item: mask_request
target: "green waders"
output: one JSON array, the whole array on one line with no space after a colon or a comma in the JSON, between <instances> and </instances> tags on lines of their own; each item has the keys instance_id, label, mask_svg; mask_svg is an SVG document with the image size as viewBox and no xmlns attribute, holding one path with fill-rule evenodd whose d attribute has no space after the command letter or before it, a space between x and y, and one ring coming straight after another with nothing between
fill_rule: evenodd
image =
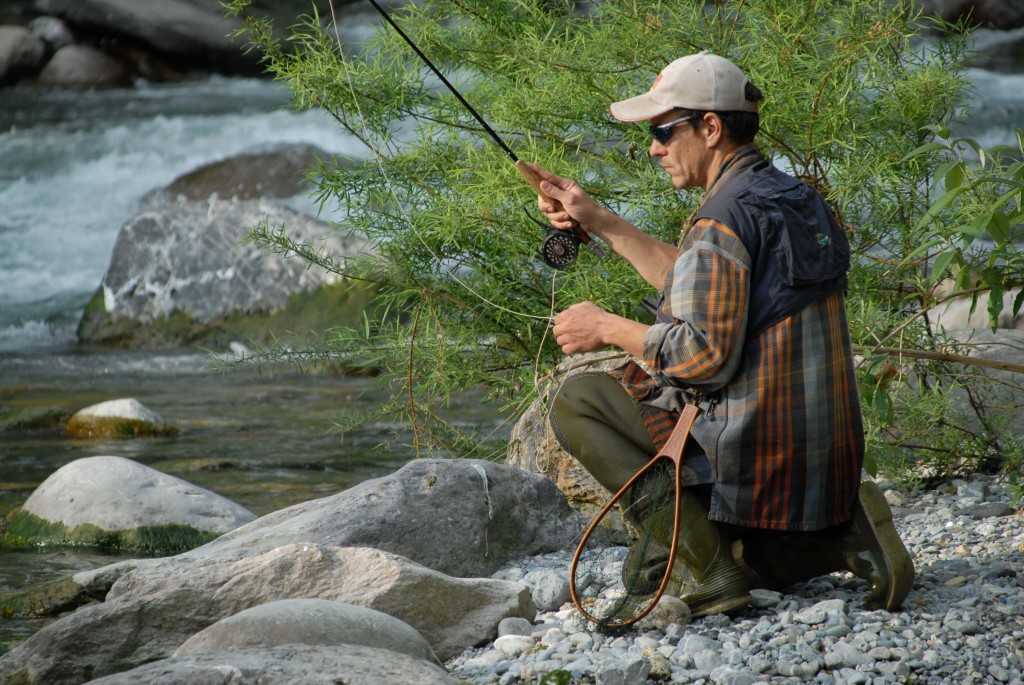
<instances>
[{"instance_id":1,"label":"green waders","mask_svg":"<svg viewBox=\"0 0 1024 685\"><path fill-rule=\"evenodd\" d=\"M610 492L616 492L656 454L657 450L632 399L614 378L602 373L576 376L564 382L552 401L551 423L561 444ZM695 617L738 610L752 603L747 580L731 554L731 543L723 537L716 524L707 518L707 507L688 489L684 489L681 504L681 519L677 550L677 560L673 575L675 588ZM650 531L652 540L644 542L643 559L626 560L626 571L638 563L644 567L638 571L656 587L663 575L673 529L674 495L663 506L653 511L631 506L626 511L633 512L632 523L641 531ZM643 487L673 488L672 484L647 482L634 487L642 491L630 494L633 503L644 499ZM673 478L674 474L667 469L661 478Z\"/></svg>"}]
</instances>

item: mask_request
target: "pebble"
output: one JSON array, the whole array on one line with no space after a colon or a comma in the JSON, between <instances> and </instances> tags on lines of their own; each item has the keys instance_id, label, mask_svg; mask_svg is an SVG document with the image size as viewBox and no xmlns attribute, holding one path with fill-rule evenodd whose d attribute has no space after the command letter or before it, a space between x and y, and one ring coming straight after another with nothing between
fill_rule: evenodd
<instances>
[{"instance_id":1,"label":"pebble","mask_svg":"<svg viewBox=\"0 0 1024 685\"><path fill-rule=\"evenodd\" d=\"M997 683L1024 685L1024 519L1001 480L992 476L978 476L910 494L886 488L897 529L914 558L917 576L910 594L899 611L866 610L867 583L849 574L837 573L777 592L756 589L752 606L733 617L713 616L691 621L684 603L669 601L628 630L609 635L596 629L567 600L567 576L573 549L514 561L498 570L492 577L523 583L539 603L535 621L506 620L493 643L468 650L445 663L451 675L465 685L655 685L662 683L691 683L703 685L743 685L805 682L820 685L855 685ZM582 593L599 601L627 555L625 547L610 547L583 555L590 577Z\"/></svg>"}]
</instances>

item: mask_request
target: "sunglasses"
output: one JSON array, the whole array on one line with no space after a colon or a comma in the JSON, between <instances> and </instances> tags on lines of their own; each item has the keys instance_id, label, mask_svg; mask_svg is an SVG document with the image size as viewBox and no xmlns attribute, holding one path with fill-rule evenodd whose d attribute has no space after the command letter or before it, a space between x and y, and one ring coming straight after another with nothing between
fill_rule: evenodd
<instances>
[{"instance_id":1,"label":"sunglasses","mask_svg":"<svg viewBox=\"0 0 1024 685\"><path fill-rule=\"evenodd\" d=\"M674 134L674 127L683 123L702 118L698 115L689 115L659 126L651 125L649 127L650 134L658 143L665 145L670 141Z\"/></svg>"}]
</instances>

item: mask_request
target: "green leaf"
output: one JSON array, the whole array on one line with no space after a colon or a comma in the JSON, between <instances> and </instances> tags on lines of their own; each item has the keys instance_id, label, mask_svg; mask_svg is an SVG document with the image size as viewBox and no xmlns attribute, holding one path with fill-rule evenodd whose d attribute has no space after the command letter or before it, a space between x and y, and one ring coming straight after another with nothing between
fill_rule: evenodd
<instances>
[{"instance_id":1,"label":"green leaf","mask_svg":"<svg viewBox=\"0 0 1024 685\"><path fill-rule=\"evenodd\" d=\"M995 209L990 213L986 228L988 233L994 241L1000 244L1004 244L1008 242L1009 238L1010 224L1007 215L999 209Z\"/></svg>"},{"instance_id":2,"label":"green leaf","mask_svg":"<svg viewBox=\"0 0 1024 685\"><path fill-rule=\"evenodd\" d=\"M929 142L918 147L905 155L900 161L905 162L928 153L931 152L941 150L947 151L950 149L946 144L937 142Z\"/></svg>"},{"instance_id":3,"label":"green leaf","mask_svg":"<svg viewBox=\"0 0 1024 685\"><path fill-rule=\"evenodd\" d=\"M965 166L963 162L957 162L945 173L944 180L944 184L947 189L961 186L965 177Z\"/></svg>"},{"instance_id":4,"label":"green leaf","mask_svg":"<svg viewBox=\"0 0 1024 685\"><path fill-rule=\"evenodd\" d=\"M929 283L933 285L938 283L943 279L950 264L957 255L957 252L950 250L939 255L935 259L932 265L929 276Z\"/></svg>"},{"instance_id":5,"label":"green leaf","mask_svg":"<svg viewBox=\"0 0 1024 685\"><path fill-rule=\"evenodd\" d=\"M1003 306L1003 287L999 284L995 284L992 288L989 294L988 307L988 311L991 331L995 332L998 327L999 317L1002 312Z\"/></svg>"}]
</instances>

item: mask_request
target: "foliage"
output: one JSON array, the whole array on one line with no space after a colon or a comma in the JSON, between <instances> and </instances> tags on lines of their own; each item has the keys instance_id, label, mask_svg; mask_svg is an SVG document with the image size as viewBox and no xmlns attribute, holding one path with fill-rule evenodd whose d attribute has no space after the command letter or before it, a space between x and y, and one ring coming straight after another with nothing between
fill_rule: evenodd
<instances>
[{"instance_id":1,"label":"foliage","mask_svg":"<svg viewBox=\"0 0 1024 685\"><path fill-rule=\"evenodd\" d=\"M1012 466L1019 446L1005 427L1020 403L1020 364L1016 376L981 375L971 366L980 360L963 357L973 346L969 336L947 334L935 316L946 302L959 299L970 302L970 315L981 302L991 330L1017 316L1024 302L1024 259L1017 230L1024 219L1024 133L1016 132L1017 147L1001 146L985 149L969 137L953 137L948 126L926 126L934 137L904 156L912 163L926 156L933 165L934 199L910 229L916 244L900 258L870 272L879 283L890 277L890 287L901 296L890 300L875 297L893 310L909 314L901 324L862 328L875 338L866 342L876 350L899 335L898 352L873 355L874 370L887 365L895 371L894 356L906 355L892 379L865 387L870 406L867 415L875 423L879 456L896 475L936 480ZM930 361L905 361L924 350L934 351Z\"/></svg>"},{"instance_id":2,"label":"foliage","mask_svg":"<svg viewBox=\"0 0 1024 685\"><path fill-rule=\"evenodd\" d=\"M847 228L858 259L851 277L850 314L855 342L867 357L860 372L872 454L918 459L904 450L918 438L946 430L938 449L975 441L986 454L995 446L987 437L946 415L961 367L942 360L918 360L912 375L885 348L929 352L945 350L923 313L934 301L933 286L942 275L972 269L983 256L966 237L983 229L1005 233L1018 215L998 203L1003 195L991 173L1018 174L1020 169L984 170L953 162L946 126L956 118L966 83L958 65L965 52L963 30L947 26L947 40L924 43L916 33L923 21L912 5L882 0L737 0L733 2L510 0L435 0L394 10L393 17L520 157L579 180L596 199L662 239L673 241L700 194L675 192L657 167L646 162L647 131L615 122L607 112L609 102L645 91L659 70L677 56L707 49L735 60L765 93L759 142L779 163L822 190ZM455 443L462 455L475 438L437 420L436 410L453 392L479 385L512 416L529 403L562 355L547 330L550 314L584 298L625 316L639 316L641 301L653 293L620 258L597 258L585 250L572 268L554 273L536 259L542 232L523 213L536 199L503 152L392 29L383 26L362 44L339 44L331 17L308 16L280 43L267 21L248 13L246 0L234 0L230 11L244 15L253 47L262 51L268 71L291 86L297 108L322 108L367 148L367 158L326 161L316 170L321 206L342 216L341 226L368 236L376 253L343 265L264 226L254 231L255 239L274 249L296 250L314 262L378 285L384 317L368 318L362 327L328 331L316 348L289 352L300 363L338 356L380 369L398 410L412 421L419 448ZM980 274L990 288L1013 255L1007 242ZM938 183L971 187L938 207L931 204ZM993 205L982 225L973 216L986 192ZM960 230L946 228L951 212L962 218Z\"/></svg>"}]
</instances>

